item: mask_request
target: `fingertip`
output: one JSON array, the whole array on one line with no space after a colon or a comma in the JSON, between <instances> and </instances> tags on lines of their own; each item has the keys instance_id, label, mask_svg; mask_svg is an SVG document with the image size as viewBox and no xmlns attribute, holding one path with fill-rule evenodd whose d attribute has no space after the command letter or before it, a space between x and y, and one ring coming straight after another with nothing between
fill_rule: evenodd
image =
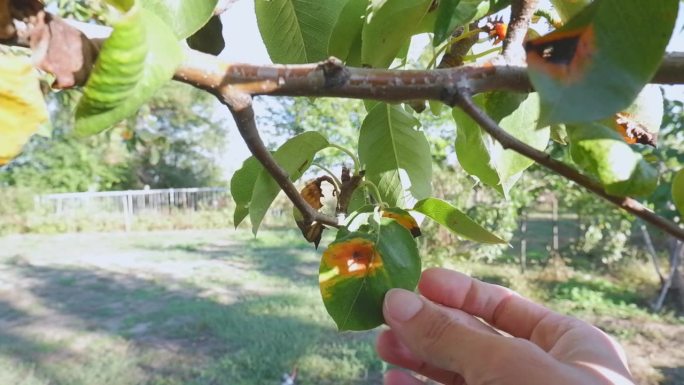
<instances>
[{"instance_id":1,"label":"fingertip","mask_svg":"<svg viewBox=\"0 0 684 385\"><path fill-rule=\"evenodd\" d=\"M391 326L409 321L412 318L423 308L423 301L417 294L407 290L401 289L391 289L385 296L383 307L383 313L386 323Z\"/></svg>"},{"instance_id":2,"label":"fingertip","mask_svg":"<svg viewBox=\"0 0 684 385\"><path fill-rule=\"evenodd\" d=\"M424 383L411 375L411 374L399 369L391 369L385 373L384 378L383 385L424 385Z\"/></svg>"},{"instance_id":3,"label":"fingertip","mask_svg":"<svg viewBox=\"0 0 684 385\"><path fill-rule=\"evenodd\" d=\"M425 270L422 274L418 284L418 289L421 294L427 298L438 303L444 303L445 297L452 296L452 292L445 289L454 288L465 289L470 286L473 278L465 274L455 271L443 268L431 268Z\"/></svg>"}]
</instances>

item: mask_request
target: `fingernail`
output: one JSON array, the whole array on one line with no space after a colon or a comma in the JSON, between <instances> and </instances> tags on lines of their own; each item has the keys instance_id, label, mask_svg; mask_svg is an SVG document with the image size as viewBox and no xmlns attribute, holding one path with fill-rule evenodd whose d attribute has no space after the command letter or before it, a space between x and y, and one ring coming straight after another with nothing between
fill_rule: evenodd
<instances>
[{"instance_id":1,"label":"fingernail","mask_svg":"<svg viewBox=\"0 0 684 385\"><path fill-rule=\"evenodd\" d=\"M391 289L386 295L384 302L386 315L396 321L403 322L407 321L416 315L420 311L423 306L423 301L416 294L406 290L400 289Z\"/></svg>"}]
</instances>

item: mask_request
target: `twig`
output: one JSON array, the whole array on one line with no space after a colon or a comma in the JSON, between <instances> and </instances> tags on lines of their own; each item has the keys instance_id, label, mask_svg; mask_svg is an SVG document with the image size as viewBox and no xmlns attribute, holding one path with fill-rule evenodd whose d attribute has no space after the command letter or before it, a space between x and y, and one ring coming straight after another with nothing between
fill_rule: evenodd
<instances>
[{"instance_id":1,"label":"twig","mask_svg":"<svg viewBox=\"0 0 684 385\"><path fill-rule=\"evenodd\" d=\"M235 120L238 129L249 150L255 157L271 175L296 208L301 212L305 222L311 223L315 222L334 227L339 227L337 219L320 213L315 210L305 201L289 178L287 172L280 167L264 144L258 132L254 113L252 105L252 99L250 95L237 93L231 93L223 96L222 101L230 110Z\"/></svg>"},{"instance_id":2,"label":"twig","mask_svg":"<svg viewBox=\"0 0 684 385\"><path fill-rule=\"evenodd\" d=\"M478 40L478 34L484 30L477 28L477 23L471 23L467 28L464 26L458 28L452 33L451 38L448 43L445 44L443 49L447 49L441 60L437 68L450 68L462 66L465 58L472 47ZM436 60L436 56L440 53L438 52L432 60ZM427 68L431 68L430 63Z\"/></svg>"},{"instance_id":3,"label":"twig","mask_svg":"<svg viewBox=\"0 0 684 385\"><path fill-rule=\"evenodd\" d=\"M324 166L318 163L315 162L311 165L318 168L325 172L330 178L329 178L328 182L332 184L338 194L342 184L342 182L335 175L331 170Z\"/></svg>"},{"instance_id":4,"label":"twig","mask_svg":"<svg viewBox=\"0 0 684 385\"><path fill-rule=\"evenodd\" d=\"M528 30L530 22L538 4L538 0L512 0L511 5L511 17L506 37L503 42L503 56L507 63L524 63L525 59L525 51L523 47L524 40Z\"/></svg>"},{"instance_id":5,"label":"twig","mask_svg":"<svg viewBox=\"0 0 684 385\"><path fill-rule=\"evenodd\" d=\"M543 166L559 174L636 216L679 239L684 241L684 229L651 211L632 198L612 196L606 193L600 184L567 165L552 158L549 154L538 150L520 141L505 131L490 117L475 104L467 90L461 90L454 95L454 102L468 115L474 120L489 134L501 144L504 149L510 149L533 160Z\"/></svg>"},{"instance_id":6,"label":"twig","mask_svg":"<svg viewBox=\"0 0 684 385\"><path fill-rule=\"evenodd\" d=\"M348 214L351 199L355 191L363 180L365 172L364 170L360 170L352 175L349 169L345 166L342 167L341 180L342 184L338 198L338 205L336 210L336 214L340 215L340 214L344 215Z\"/></svg>"}]
</instances>

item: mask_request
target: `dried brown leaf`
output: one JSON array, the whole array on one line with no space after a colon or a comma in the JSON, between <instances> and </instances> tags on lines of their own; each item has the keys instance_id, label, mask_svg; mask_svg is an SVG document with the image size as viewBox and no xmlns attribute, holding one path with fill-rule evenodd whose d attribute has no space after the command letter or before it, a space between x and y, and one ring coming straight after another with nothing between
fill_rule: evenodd
<instances>
[{"instance_id":1,"label":"dried brown leaf","mask_svg":"<svg viewBox=\"0 0 684 385\"><path fill-rule=\"evenodd\" d=\"M85 84L97 55L97 47L81 32L69 25L61 19L40 11L34 16L29 16L30 34L29 39L34 63L38 68L54 75L55 79L53 87L61 89Z\"/></svg>"}]
</instances>

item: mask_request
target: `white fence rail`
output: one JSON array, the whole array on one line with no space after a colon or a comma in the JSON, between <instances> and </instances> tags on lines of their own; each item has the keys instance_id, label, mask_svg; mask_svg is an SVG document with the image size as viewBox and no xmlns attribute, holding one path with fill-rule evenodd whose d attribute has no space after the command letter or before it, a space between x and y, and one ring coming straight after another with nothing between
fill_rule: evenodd
<instances>
[{"instance_id":1,"label":"white fence rail","mask_svg":"<svg viewBox=\"0 0 684 385\"><path fill-rule=\"evenodd\" d=\"M72 193L53 194L36 196L33 201L36 209L49 213L67 217L76 213L88 212L93 213L119 213L123 220L127 231L131 230L131 226L134 216L152 212L161 213L183 210L215 209L225 207L228 203L229 197L228 190L224 188L183 188L177 189L140 190Z\"/></svg>"}]
</instances>

